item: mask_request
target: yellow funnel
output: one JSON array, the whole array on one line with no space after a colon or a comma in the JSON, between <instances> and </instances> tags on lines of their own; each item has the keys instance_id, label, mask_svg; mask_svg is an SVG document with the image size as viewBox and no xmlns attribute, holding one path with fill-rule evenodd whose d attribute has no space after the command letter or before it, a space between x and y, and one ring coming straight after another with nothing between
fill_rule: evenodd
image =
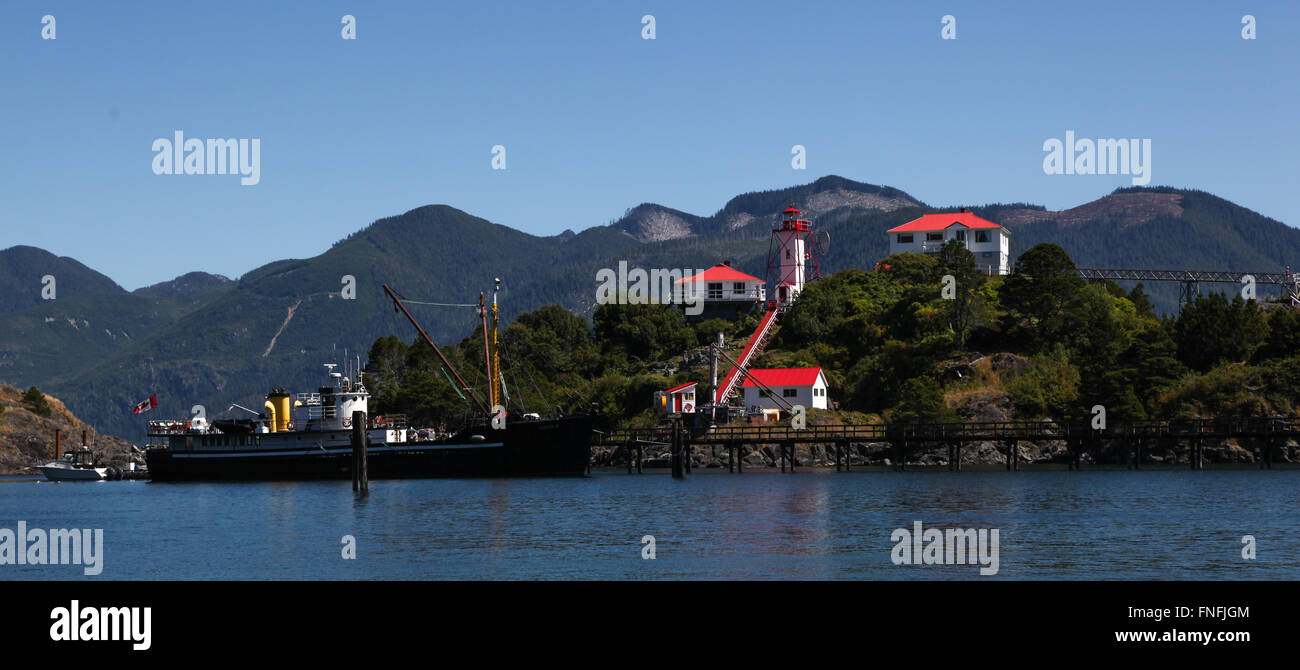
<instances>
[{"instance_id":1,"label":"yellow funnel","mask_svg":"<svg viewBox=\"0 0 1300 670\"><path fill-rule=\"evenodd\" d=\"M267 415L271 418L272 428L272 432L279 432L286 431L291 417L290 406L290 397L287 393L281 392L273 392L267 396L267 404L273 404L273 411Z\"/></svg>"}]
</instances>

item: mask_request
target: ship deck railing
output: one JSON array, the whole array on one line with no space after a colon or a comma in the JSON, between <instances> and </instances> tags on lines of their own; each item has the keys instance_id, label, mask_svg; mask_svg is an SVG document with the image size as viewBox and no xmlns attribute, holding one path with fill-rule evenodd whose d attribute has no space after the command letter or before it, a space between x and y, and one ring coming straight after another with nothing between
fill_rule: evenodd
<instances>
[{"instance_id":1,"label":"ship deck railing","mask_svg":"<svg viewBox=\"0 0 1300 670\"><path fill-rule=\"evenodd\" d=\"M370 428L377 429L406 430L410 428L407 416L404 414L386 414L373 417L370 422Z\"/></svg>"}]
</instances>

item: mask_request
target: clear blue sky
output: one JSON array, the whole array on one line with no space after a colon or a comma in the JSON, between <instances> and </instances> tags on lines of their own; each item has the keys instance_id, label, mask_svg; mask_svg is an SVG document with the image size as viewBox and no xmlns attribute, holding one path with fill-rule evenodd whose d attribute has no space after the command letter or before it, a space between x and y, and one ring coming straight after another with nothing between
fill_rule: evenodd
<instances>
[{"instance_id":1,"label":"clear blue sky","mask_svg":"<svg viewBox=\"0 0 1300 670\"><path fill-rule=\"evenodd\" d=\"M1292 225L1300 224L1297 159L1300 154L1300 3L1292 2L813 2L354 2L50 2L4 2L0 18L0 248L26 243L81 260L132 290L195 269L235 276L277 258L311 256L374 220L430 203L445 204L541 236L605 224L645 200L708 216L737 193L806 183L827 174L898 187L933 205L1027 201L1062 210L1131 184L1127 175L1045 175L1042 143L1073 129L1081 137L1151 138L1153 184L1204 189ZM159 176L152 173L152 142L177 130L196 138L261 138L261 182L243 187L236 176ZM357 17L357 40L340 39L342 15ZM1256 16L1258 40L1241 39L1241 16ZM957 19L957 40L939 39L945 13ZM807 170L792 170L790 149L807 146ZM56 16L56 40L41 40L41 16ZM491 170L492 146L506 146L507 170ZM656 18L656 40L641 39L643 14Z\"/></svg>"}]
</instances>

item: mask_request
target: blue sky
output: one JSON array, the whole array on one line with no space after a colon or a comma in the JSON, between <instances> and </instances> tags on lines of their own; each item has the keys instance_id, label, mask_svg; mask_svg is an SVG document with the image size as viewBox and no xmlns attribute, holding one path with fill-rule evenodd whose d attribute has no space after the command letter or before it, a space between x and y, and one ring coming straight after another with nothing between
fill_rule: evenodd
<instances>
[{"instance_id":1,"label":"blue sky","mask_svg":"<svg viewBox=\"0 0 1300 670\"><path fill-rule=\"evenodd\" d=\"M604 2L348 2L196 3L6 2L0 9L0 248L25 243L80 260L132 289L197 269L234 277L276 258L312 256L371 221L435 202L542 236L606 224L646 200L707 216L737 193L806 183L828 174L897 187L934 206L1027 201L1062 210L1131 184L1128 175L1046 175L1042 142L1074 130L1079 137L1152 139L1152 184L1204 189L1289 224L1300 225L1297 180L1300 41L1300 2L1058 3L1024 2ZM152 142L178 130L193 138L260 138L260 184L242 187L236 175L154 175ZM807 147L807 170L791 169L791 146ZM357 40L341 40L341 16L356 17ZM1256 16L1257 40L1241 39L1244 14ZM957 40L940 39L944 14L956 18ZM493 145L506 147L506 170L491 170ZM44 14L55 16L56 40L40 39ZM655 16L656 40L641 39L644 14Z\"/></svg>"}]
</instances>

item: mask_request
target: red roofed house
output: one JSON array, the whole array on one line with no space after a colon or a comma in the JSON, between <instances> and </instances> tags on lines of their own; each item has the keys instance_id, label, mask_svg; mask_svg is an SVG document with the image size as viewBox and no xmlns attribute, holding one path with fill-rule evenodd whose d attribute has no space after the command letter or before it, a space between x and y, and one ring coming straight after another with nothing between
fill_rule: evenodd
<instances>
[{"instance_id":1,"label":"red roofed house","mask_svg":"<svg viewBox=\"0 0 1300 670\"><path fill-rule=\"evenodd\" d=\"M683 304L697 300L703 300L705 304L727 302L763 302L765 298L765 281L732 268L727 261L694 275L678 280L674 292L674 303Z\"/></svg>"},{"instance_id":2,"label":"red roofed house","mask_svg":"<svg viewBox=\"0 0 1300 670\"><path fill-rule=\"evenodd\" d=\"M753 378L765 385L791 405L801 405L807 408L828 409L827 382L821 367L800 368L768 369L751 369L743 382L744 399L746 407L766 409L784 409L777 401L761 393Z\"/></svg>"},{"instance_id":3,"label":"red roofed house","mask_svg":"<svg viewBox=\"0 0 1300 670\"><path fill-rule=\"evenodd\" d=\"M961 212L953 213L929 214L887 231L890 236L890 253L912 252L935 254L946 241L955 239L963 242L968 250L975 255L976 263L983 269L991 274L1005 275L1009 273L1010 259L1010 232L999 224L978 217L963 208Z\"/></svg>"}]
</instances>

